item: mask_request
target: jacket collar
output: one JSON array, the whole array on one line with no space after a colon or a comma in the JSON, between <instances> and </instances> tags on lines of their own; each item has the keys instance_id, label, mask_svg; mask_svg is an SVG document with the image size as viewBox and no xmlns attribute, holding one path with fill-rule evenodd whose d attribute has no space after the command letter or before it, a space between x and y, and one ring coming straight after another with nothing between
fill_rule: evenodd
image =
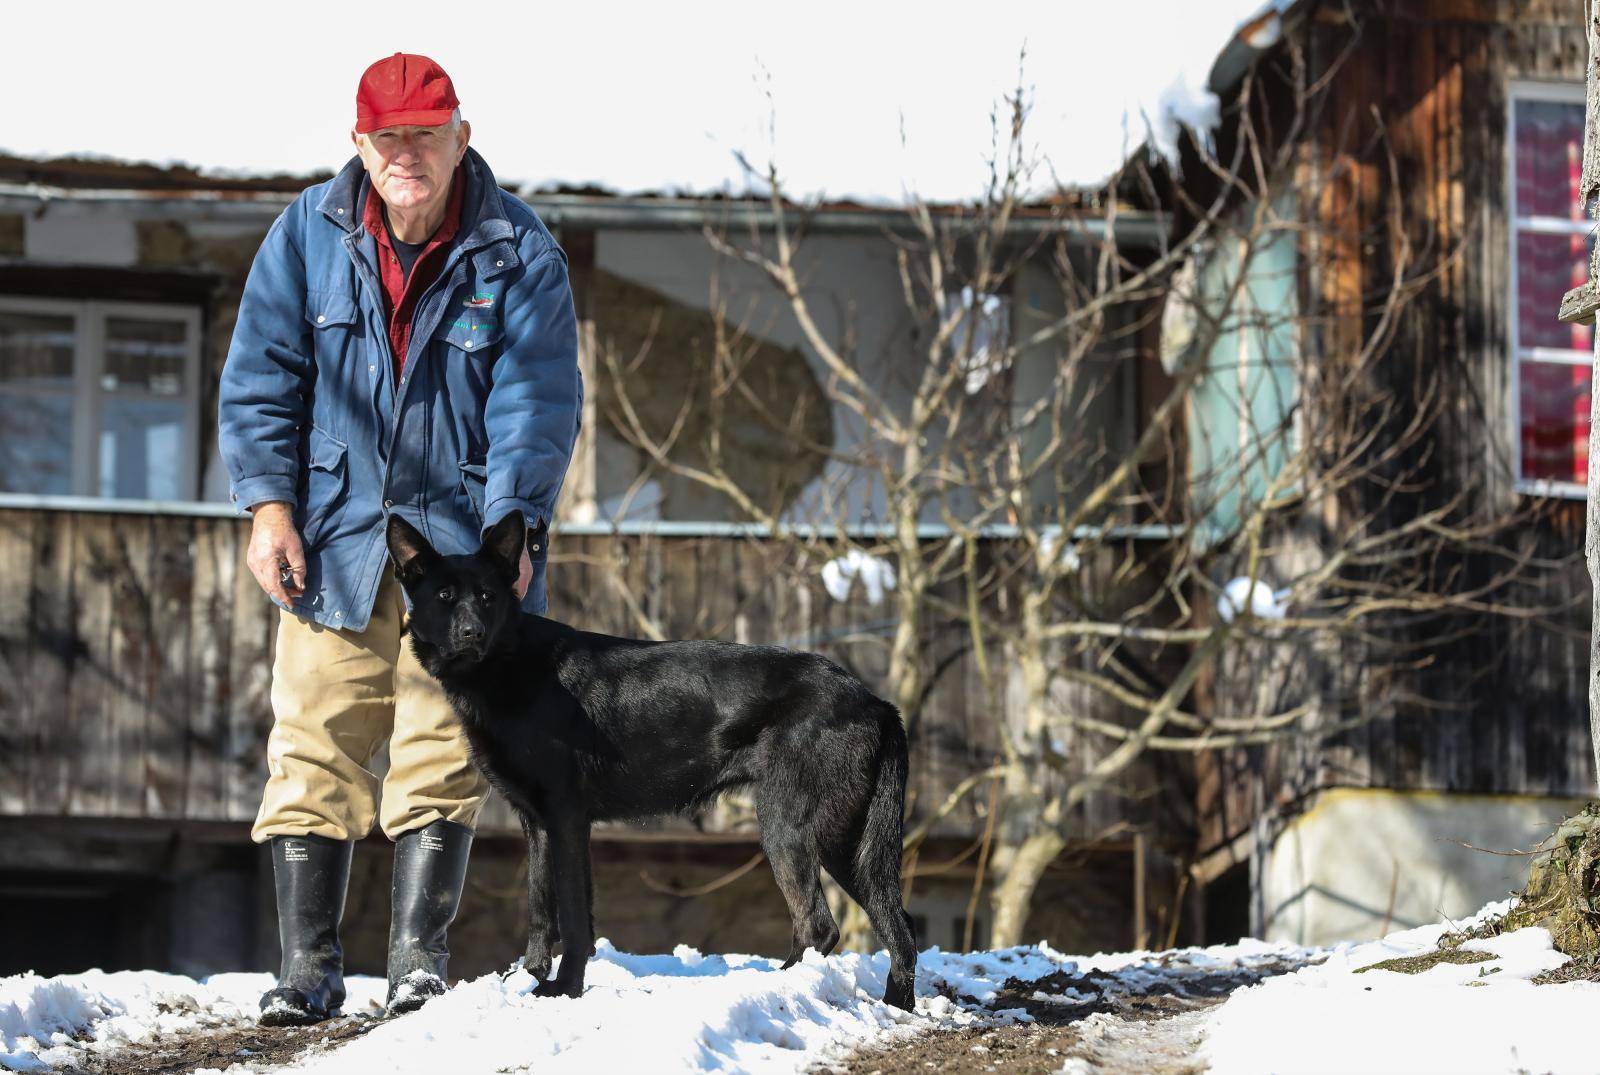
<instances>
[{"instance_id":1,"label":"jacket collar","mask_svg":"<svg viewBox=\"0 0 1600 1075\"><path fill-rule=\"evenodd\" d=\"M473 257L481 270L503 271L517 263L513 228L504 210L498 185L482 156L469 146L463 159L466 182L463 197L460 228L457 234L458 246L469 251L484 247L491 248ZM360 228L362 198L371 184L358 154L352 157L330 183L317 207L318 211L349 234Z\"/></svg>"}]
</instances>

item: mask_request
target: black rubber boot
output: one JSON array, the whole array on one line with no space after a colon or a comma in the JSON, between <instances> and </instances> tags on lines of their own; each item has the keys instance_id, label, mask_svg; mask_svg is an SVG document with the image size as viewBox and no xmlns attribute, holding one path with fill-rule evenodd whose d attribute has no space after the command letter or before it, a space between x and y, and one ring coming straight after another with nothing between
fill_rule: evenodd
<instances>
[{"instance_id":1,"label":"black rubber boot","mask_svg":"<svg viewBox=\"0 0 1600 1075\"><path fill-rule=\"evenodd\" d=\"M441 820L399 836L395 845L388 966L388 1011L394 1015L412 1011L446 990L448 952L445 935L457 912L474 831L456 822Z\"/></svg>"},{"instance_id":2,"label":"black rubber boot","mask_svg":"<svg viewBox=\"0 0 1600 1075\"><path fill-rule=\"evenodd\" d=\"M271 840L282 959L277 987L261 997L261 1026L299 1026L321 1022L338 1013L346 997L342 974L342 949L338 938L354 843L317 836L276 836Z\"/></svg>"}]
</instances>

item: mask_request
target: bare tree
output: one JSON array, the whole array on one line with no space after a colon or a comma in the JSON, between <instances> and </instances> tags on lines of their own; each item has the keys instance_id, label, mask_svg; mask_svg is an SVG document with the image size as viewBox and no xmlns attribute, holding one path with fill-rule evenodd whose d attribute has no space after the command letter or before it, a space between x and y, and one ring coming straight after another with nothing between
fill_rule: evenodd
<instances>
[{"instance_id":1,"label":"bare tree","mask_svg":"<svg viewBox=\"0 0 1600 1075\"><path fill-rule=\"evenodd\" d=\"M1019 89L999 124L986 197L968 212L941 211L914 199L893 239L904 310L919 330L914 362L863 353L846 317L825 326L801 263L809 213L790 204L775 166L765 172L771 231L706 228L706 239L722 256L755 268L777 289L819 368L842 435L826 443L801 439L804 421L752 386L746 327L731 328L718 301L716 342L698 365L709 394L689 397L672 421L652 424L622 389L612 419L655 466L716 490L810 573L843 562L892 564L894 624L887 662L888 694L909 719L922 707L947 655L930 651L935 625L959 629L984 681L999 724L998 790L989 869L994 945L1020 943L1042 873L1087 826L1083 809L1099 796L1130 818L1172 758L1181 766L1201 751L1273 745L1306 751L1349 732L1411 690L1407 676L1432 644L1489 616L1540 616L1550 611L1518 600L1523 580L1560 567L1519 551L1511 537L1541 505L1493 510L1471 475L1442 475L1435 450L1442 419L1458 399L1441 363L1412 369L1390 355L1408 301L1456 253L1418 247L1394 181L1382 236L1319 235L1324 213L1295 193L1322 189L1301 135L1318 117L1320 91L1291 41L1270 103L1247 75L1223 151L1192 141L1192 183L1178 183L1137 156L1105 185L1096 214L1064 214L1055 232L1019 240L1010 225L1030 197L1038 167L1025 148L1026 95ZM736 397L827 466L805 496L762 498L740 480L720 438L716 409ZM1386 286L1347 295L1333 266L1356 243L1376 241L1392 251ZM1169 206L1182 226L1150 246L1126 242L1120 223L1128 203ZM1045 312L990 314L990 300L1045 269L1056 299ZM1097 422L1112 397L1129 394L1129 371L1140 371L1136 422ZM698 398L710 412L690 463L682 443ZM627 385L627 364L614 353L606 359L614 384ZM1082 203L1083 192L1056 189L1057 204ZM1169 330L1158 347L1154 327L1165 311Z\"/></svg>"}]
</instances>

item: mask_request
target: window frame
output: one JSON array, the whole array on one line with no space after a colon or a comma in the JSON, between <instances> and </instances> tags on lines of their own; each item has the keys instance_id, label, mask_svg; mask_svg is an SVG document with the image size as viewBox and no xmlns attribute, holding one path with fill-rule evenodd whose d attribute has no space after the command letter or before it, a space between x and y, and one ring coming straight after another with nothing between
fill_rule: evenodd
<instances>
[{"instance_id":1,"label":"window frame","mask_svg":"<svg viewBox=\"0 0 1600 1075\"><path fill-rule=\"evenodd\" d=\"M40 297L0 294L0 311L72 317L74 327L70 495L0 492L0 501L23 499L32 504L46 505L53 501L139 502L143 499L99 495L100 463L98 444L102 425L104 392L101 381L105 365L105 334L107 319L121 317L175 321L184 324L186 347L182 390L178 397L183 409L178 504L199 501L199 399L202 314L198 307L177 303ZM144 397L149 393L127 392L130 397Z\"/></svg>"},{"instance_id":2,"label":"window frame","mask_svg":"<svg viewBox=\"0 0 1600 1075\"><path fill-rule=\"evenodd\" d=\"M1505 124L1507 149L1505 178L1509 221L1508 330L1509 410L1513 489L1519 494L1584 499L1587 495L1586 484L1547 478L1525 478L1522 474L1521 372L1524 361L1587 366L1593 371L1594 353L1521 345L1518 240L1524 232L1581 236L1587 239L1596 227L1594 221L1520 215L1517 199L1517 164L1516 109L1519 102L1547 102L1586 105L1586 87L1582 82L1510 80L1507 87Z\"/></svg>"}]
</instances>

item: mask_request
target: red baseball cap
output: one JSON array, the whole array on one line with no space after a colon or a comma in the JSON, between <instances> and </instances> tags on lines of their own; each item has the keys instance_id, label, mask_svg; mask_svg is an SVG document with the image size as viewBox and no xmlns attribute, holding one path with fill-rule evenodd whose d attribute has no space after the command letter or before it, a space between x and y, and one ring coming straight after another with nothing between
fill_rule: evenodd
<instances>
[{"instance_id":1,"label":"red baseball cap","mask_svg":"<svg viewBox=\"0 0 1600 1075\"><path fill-rule=\"evenodd\" d=\"M400 125L438 126L449 121L453 111L459 104L450 77L436 62L424 56L397 52L370 65L361 76L356 98L356 132L367 133L385 127Z\"/></svg>"}]
</instances>

